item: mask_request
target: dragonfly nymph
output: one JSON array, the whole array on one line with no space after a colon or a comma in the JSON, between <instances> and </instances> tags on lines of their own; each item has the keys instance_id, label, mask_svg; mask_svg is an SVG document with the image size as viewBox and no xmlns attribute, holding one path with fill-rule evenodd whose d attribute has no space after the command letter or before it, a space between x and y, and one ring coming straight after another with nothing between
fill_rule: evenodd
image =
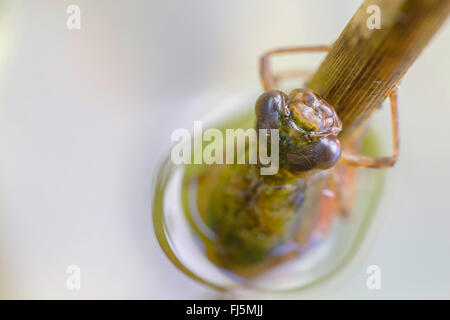
<instances>
[{"instance_id":1,"label":"dragonfly nymph","mask_svg":"<svg viewBox=\"0 0 450 320\"><path fill-rule=\"evenodd\" d=\"M269 57L275 54L302 51L326 51L328 46L283 49L273 50L261 58L261 76L265 92L257 99L255 107L256 118L255 129L279 129L279 172L274 175L261 175L257 165L237 165L209 166L198 178L198 209L205 223L214 234L214 239L204 240L208 258L221 267L227 269L242 277L250 278L263 272L271 267L300 254L327 234L335 213L340 213L343 217L349 214L352 200L350 190L354 184L354 167L384 168L394 165L398 155L398 139L396 89L390 95L394 144L394 156L376 158L353 154L360 148L349 149L353 152L344 152L338 137L343 127L334 108L316 93L309 89L297 88L286 94L277 88L277 79L270 69ZM332 194L331 205L324 205L330 198L324 197L322 191L326 189ZM353 145L358 146L359 141L355 141ZM265 130L269 136L270 130Z\"/></svg>"}]
</instances>

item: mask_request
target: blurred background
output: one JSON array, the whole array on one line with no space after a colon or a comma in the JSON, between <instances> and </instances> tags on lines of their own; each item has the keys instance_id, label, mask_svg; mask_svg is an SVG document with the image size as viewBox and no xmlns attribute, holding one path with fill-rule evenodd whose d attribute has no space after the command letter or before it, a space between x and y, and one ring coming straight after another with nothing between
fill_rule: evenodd
<instances>
[{"instance_id":1,"label":"blurred background","mask_svg":"<svg viewBox=\"0 0 450 320\"><path fill-rule=\"evenodd\" d=\"M238 1L178 0L163 1L111 0L2 0L0 4L0 298L54 298L69 299L88 298L189 299L214 297L214 293L185 277L165 258L156 241L151 224L152 181L160 157L171 146L170 135L175 128L191 128L193 121L202 117L214 103L241 93L260 89L257 60L261 53L276 46L332 43L361 3L355 0ZM450 156L448 122L450 118L450 60L450 30L448 22L432 41L405 77L400 92L401 157L396 167L388 172L388 189L379 208L386 217L370 253L345 283L321 298L450 298L450 198L448 194ZM382 273L382 289L371 291L366 288L366 266L373 264L380 266ZM68 290L66 268L70 265L80 265L82 275L81 290ZM81 8L81 30L68 30L66 8L73 3ZM389 133L389 120L384 125Z\"/></svg>"}]
</instances>

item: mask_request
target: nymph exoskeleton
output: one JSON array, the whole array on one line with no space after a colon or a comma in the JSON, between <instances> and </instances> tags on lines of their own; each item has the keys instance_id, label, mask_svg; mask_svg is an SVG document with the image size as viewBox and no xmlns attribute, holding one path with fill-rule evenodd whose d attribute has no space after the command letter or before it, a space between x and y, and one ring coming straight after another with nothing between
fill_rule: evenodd
<instances>
[{"instance_id":1,"label":"nymph exoskeleton","mask_svg":"<svg viewBox=\"0 0 450 320\"><path fill-rule=\"evenodd\" d=\"M278 77L272 73L269 58L276 54L307 51L327 51L329 47L301 47L275 50L264 55L261 60L261 78L265 91L258 99L255 106L256 120L256 129L279 129L279 172L275 175L261 176L256 165L243 165L209 166L198 178L198 209L203 219L214 235L208 238L204 237L206 251L211 260L222 267L244 277L252 277L285 260L298 255L326 235L332 220L330 215L337 211L345 216L351 206L352 186L355 166L371 168L381 168L393 166L398 156L397 96L395 90L390 94L394 151L393 156L375 158L343 152L338 136L342 128L341 122L334 108L310 89L294 89L288 95L277 89ZM316 207L328 201L321 196L325 190L332 192L333 206L325 210ZM261 130L268 135L272 130Z\"/></svg>"}]
</instances>

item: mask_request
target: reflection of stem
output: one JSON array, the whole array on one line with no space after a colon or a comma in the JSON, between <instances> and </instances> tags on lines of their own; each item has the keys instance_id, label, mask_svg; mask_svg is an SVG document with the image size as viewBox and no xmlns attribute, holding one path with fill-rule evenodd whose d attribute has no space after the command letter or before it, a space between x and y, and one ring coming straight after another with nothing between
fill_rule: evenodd
<instances>
[{"instance_id":1,"label":"reflection of stem","mask_svg":"<svg viewBox=\"0 0 450 320\"><path fill-rule=\"evenodd\" d=\"M333 46L322 64L312 79L308 86L320 95L335 108L343 124L343 131L340 136L346 140L352 133L354 128L366 120L390 93L405 73L446 19L450 11L450 0L366 0L351 19ZM366 10L371 5L376 5L380 8L381 20L381 29L368 29L366 20L371 16Z\"/></svg>"}]
</instances>

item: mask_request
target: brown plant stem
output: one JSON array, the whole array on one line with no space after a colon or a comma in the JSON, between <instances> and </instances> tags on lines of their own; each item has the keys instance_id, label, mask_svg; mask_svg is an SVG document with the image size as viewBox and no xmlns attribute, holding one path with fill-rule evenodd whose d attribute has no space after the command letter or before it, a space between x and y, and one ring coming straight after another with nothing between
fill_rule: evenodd
<instances>
[{"instance_id":1,"label":"brown plant stem","mask_svg":"<svg viewBox=\"0 0 450 320\"><path fill-rule=\"evenodd\" d=\"M450 0L366 0L356 12L332 47L325 59L307 86L318 93L329 103L334 106L343 124L343 130L341 137L345 143L355 128L368 119L371 114L388 96L433 36L445 21L450 11ZM381 29L370 29L367 25L367 21L374 12L367 13L367 8L372 5L376 5L380 8L381 24Z\"/></svg>"}]
</instances>

